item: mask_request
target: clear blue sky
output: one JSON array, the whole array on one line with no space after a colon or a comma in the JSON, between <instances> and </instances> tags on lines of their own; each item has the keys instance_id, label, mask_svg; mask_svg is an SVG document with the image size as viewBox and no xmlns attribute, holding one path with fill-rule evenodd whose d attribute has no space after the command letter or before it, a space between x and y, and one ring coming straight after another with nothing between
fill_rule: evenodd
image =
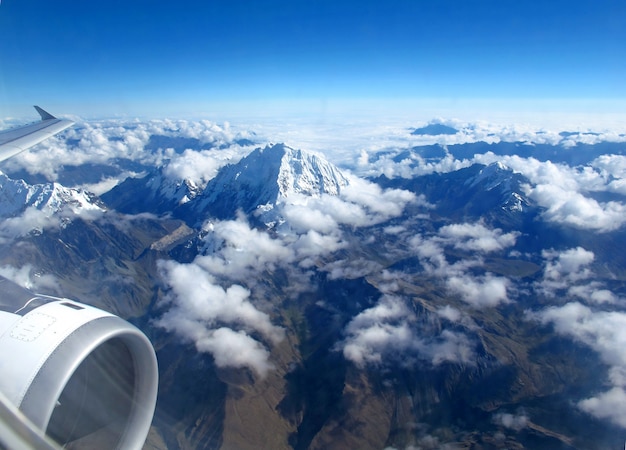
<instances>
[{"instance_id":1,"label":"clear blue sky","mask_svg":"<svg viewBox=\"0 0 626 450\"><path fill-rule=\"evenodd\" d=\"M0 112L4 117L16 108L27 108L34 103L77 114L161 114L217 110L225 106L244 109L274 102L292 103L379 100L435 99L445 102L500 99L626 99L626 1L622 0L462 0L358 0L201 0L109 0L2 0L0 8Z\"/></svg>"}]
</instances>

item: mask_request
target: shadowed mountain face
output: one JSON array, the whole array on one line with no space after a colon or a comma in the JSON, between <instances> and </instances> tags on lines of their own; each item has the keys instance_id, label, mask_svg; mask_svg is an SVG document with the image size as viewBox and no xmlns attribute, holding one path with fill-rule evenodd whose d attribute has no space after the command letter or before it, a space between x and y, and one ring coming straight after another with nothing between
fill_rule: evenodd
<instances>
[{"instance_id":1,"label":"shadowed mountain face","mask_svg":"<svg viewBox=\"0 0 626 450\"><path fill-rule=\"evenodd\" d=\"M31 268L40 289L78 298L130 318L153 340L160 364L160 393L149 448L264 448L287 449L476 448L599 449L620 447L625 431L620 423L602 416L597 405L621 387L614 383L623 367L618 352L619 334L612 334L626 290L626 260L620 245L626 237L622 228L598 233L549 221L531 180L499 162L409 178L376 178L375 183L349 176L319 156L278 144L257 149L235 164L223 166L202 190L188 181L172 179L163 168L120 184L101 198L61 196L56 208L37 210L38 221L32 221L18 195L9 196L12 212L0 225L0 269ZM5 183L32 191L32 186L6 178ZM446 156L432 151L429 158Z\"/></svg>"}]
</instances>

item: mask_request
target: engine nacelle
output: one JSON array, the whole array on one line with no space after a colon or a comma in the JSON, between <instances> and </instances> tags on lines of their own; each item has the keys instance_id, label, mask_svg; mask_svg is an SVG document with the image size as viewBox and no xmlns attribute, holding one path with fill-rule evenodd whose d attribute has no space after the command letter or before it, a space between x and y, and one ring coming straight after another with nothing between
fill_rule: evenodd
<instances>
[{"instance_id":1,"label":"engine nacelle","mask_svg":"<svg viewBox=\"0 0 626 450\"><path fill-rule=\"evenodd\" d=\"M138 449L143 446L151 424L156 403L158 380L157 362L153 347L147 337L137 328L118 317L104 311L71 300L35 295L7 280L0 278L0 374L0 392L37 427L62 446L72 442L72 447Z\"/></svg>"}]
</instances>

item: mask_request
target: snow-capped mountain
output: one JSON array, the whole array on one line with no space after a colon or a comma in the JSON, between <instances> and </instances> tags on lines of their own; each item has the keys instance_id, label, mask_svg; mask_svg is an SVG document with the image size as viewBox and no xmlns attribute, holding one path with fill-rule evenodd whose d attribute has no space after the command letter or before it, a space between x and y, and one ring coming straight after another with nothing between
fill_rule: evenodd
<instances>
[{"instance_id":1,"label":"snow-capped mountain","mask_svg":"<svg viewBox=\"0 0 626 450\"><path fill-rule=\"evenodd\" d=\"M280 143L256 149L236 164L223 167L215 178L210 181L204 191L194 199L184 206L186 218L192 211L194 217L203 216L205 212L219 218L233 217L238 210L248 213L261 206L271 208L296 194L318 197L323 194L338 195L349 183L348 178L335 166L319 156L302 150L297 150Z\"/></svg>"},{"instance_id":2,"label":"snow-capped mountain","mask_svg":"<svg viewBox=\"0 0 626 450\"><path fill-rule=\"evenodd\" d=\"M14 180L0 172L0 218L7 218L17 215L29 207L34 207L47 213L52 214L62 211L69 210L76 213L87 210L104 210L104 207L95 195L81 189L75 189L67 188L57 183L48 183L31 185L21 180Z\"/></svg>"},{"instance_id":3,"label":"snow-capped mountain","mask_svg":"<svg viewBox=\"0 0 626 450\"><path fill-rule=\"evenodd\" d=\"M174 179L164 174L164 168L159 168L140 178L129 178L101 196L103 201L112 208L125 213L135 213L146 212L161 214L169 212L192 199L200 192L200 188L191 180L179 179Z\"/></svg>"},{"instance_id":4,"label":"snow-capped mountain","mask_svg":"<svg viewBox=\"0 0 626 450\"><path fill-rule=\"evenodd\" d=\"M492 217L498 222L504 220L508 222L524 220L520 213L534 213L533 202L527 198L522 187L531 184L529 180L522 175L513 171L500 162L496 162L487 166L478 164L449 173L437 173L421 176L411 179L400 179L388 180L383 177L376 181L383 186L407 189L425 195L429 202L433 203L437 212L441 215L466 220L475 220L484 217Z\"/></svg>"},{"instance_id":5,"label":"snow-capped mountain","mask_svg":"<svg viewBox=\"0 0 626 450\"><path fill-rule=\"evenodd\" d=\"M308 152L291 148L283 144L278 144L256 149L237 163L223 167L203 190L191 181L182 179L173 179L164 175L164 168L157 169L140 178L130 178L101 196L103 200L108 206L121 212L130 213L148 212L157 214L172 213L176 216L183 217L195 223L198 217L211 216L221 218L234 217L238 209L248 213L263 205L270 208L292 195L297 194L316 196L323 194L338 195L349 182L339 169L321 157Z\"/></svg>"},{"instance_id":6,"label":"snow-capped mountain","mask_svg":"<svg viewBox=\"0 0 626 450\"><path fill-rule=\"evenodd\" d=\"M500 162L496 162L479 170L479 173L467 179L464 184L469 188L473 188L480 186L482 190L489 192L491 191L496 192L501 200L501 209L513 212L522 212L531 205L530 201L522 194L521 184L523 183L520 176L512 172L507 166Z\"/></svg>"}]
</instances>

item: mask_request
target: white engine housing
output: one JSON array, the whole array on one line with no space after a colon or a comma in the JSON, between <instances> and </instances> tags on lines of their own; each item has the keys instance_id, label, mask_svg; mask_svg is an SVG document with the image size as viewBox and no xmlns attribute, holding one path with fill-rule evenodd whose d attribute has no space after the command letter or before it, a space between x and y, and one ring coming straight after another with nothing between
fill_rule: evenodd
<instances>
[{"instance_id":1,"label":"white engine housing","mask_svg":"<svg viewBox=\"0 0 626 450\"><path fill-rule=\"evenodd\" d=\"M98 448L138 449L143 446L151 424L156 403L158 376L156 356L149 340L140 330L118 317L93 307L65 299L31 295L31 298L14 312L0 311L0 391L36 426L61 445L73 442L80 446L81 439ZM11 285L0 282L0 289L10 287L9 291L18 291ZM0 297L6 296L6 292L0 292Z\"/></svg>"}]
</instances>

